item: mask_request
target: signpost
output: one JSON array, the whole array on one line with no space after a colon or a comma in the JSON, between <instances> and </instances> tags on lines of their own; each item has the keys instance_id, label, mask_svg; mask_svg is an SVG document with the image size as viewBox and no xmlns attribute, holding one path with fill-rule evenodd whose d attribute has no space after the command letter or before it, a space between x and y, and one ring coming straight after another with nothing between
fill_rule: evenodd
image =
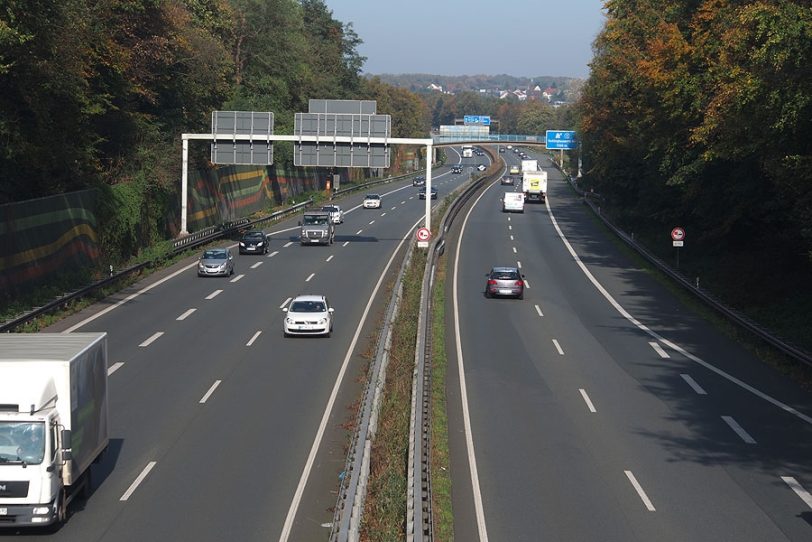
<instances>
[{"instance_id":1,"label":"signpost","mask_svg":"<svg viewBox=\"0 0 812 542\"><path fill-rule=\"evenodd\" d=\"M563 169L563 150L573 150L577 148L576 131L548 130L546 132L546 149L551 150L556 149L560 150L560 162L559 166Z\"/></svg>"},{"instance_id":2,"label":"signpost","mask_svg":"<svg viewBox=\"0 0 812 542\"><path fill-rule=\"evenodd\" d=\"M212 116L212 134L230 134L235 136L231 141L225 140L214 140L211 146L211 161L216 164L237 165L273 165L273 145L267 137L273 135L274 125L274 116L272 112L236 111L213 111ZM236 135L249 136L249 140L237 140Z\"/></svg>"},{"instance_id":3,"label":"signpost","mask_svg":"<svg viewBox=\"0 0 812 542\"><path fill-rule=\"evenodd\" d=\"M679 271L679 249L684 246L685 230L681 227L676 227L671 230L672 245L676 248L676 267Z\"/></svg>"}]
</instances>

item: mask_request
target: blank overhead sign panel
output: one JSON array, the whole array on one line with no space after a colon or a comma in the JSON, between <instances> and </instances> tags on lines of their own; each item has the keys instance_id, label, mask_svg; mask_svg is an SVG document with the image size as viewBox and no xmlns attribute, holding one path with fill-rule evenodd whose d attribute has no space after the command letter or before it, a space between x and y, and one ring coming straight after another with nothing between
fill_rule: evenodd
<instances>
[{"instance_id":1,"label":"blank overhead sign panel","mask_svg":"<svg viewBox=\"0 0 812 542\"><path fill-rule=\"evenodd\" d=\"M274 121L274 116L271 112L216 111L212 113L212 133L220 136L224 135L229 136L251 136L251 140L221 139L215 140L211 146L211 161L216 164L257 165L273 165L273 144L267 137L273 135Z\"/></svg>"},{"instance_id":2,"label":"blank overhead sign panel","mask_svg":"<svg viewBox=\"0 0 812 542\"><path fill-rule=\"evenodd\" d=\"M294 165L300 166L387 168L390 164L389 147L381 143L370 143L371 138L385 139L391 137L391 117L387 115L376 115L376 101L332 100L309 100L309 113L299 113L295 114L294 135L317 137L318 141L301 141L297 143L294 155Z\"/></svg>"}]
</instances>

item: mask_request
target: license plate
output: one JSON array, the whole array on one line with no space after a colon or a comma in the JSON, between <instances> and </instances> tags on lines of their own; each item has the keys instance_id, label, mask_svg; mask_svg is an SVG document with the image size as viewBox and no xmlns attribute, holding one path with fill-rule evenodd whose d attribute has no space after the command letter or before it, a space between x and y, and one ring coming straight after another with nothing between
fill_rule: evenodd
<instances>
[{"instance_id":1,"label":"license plate","mask_svg":"<svg viewBox=\"0 0 812 542\"><path fill-rule=\"evenodd\" d=\"M0 516L4 516L8 514L8 509L6 508L0 508Z\"/></svg>"},{"instance_id":2,"label":"license plate","mask_svg":"<svg viewBox=\"0 0 812 542\"><path fill-rule=\"evenodd\" d=\"M504 295L508 295L512 294L512 291L510 290L505 289L501 289L499 292Z\"/></svg>"}]
</instances>

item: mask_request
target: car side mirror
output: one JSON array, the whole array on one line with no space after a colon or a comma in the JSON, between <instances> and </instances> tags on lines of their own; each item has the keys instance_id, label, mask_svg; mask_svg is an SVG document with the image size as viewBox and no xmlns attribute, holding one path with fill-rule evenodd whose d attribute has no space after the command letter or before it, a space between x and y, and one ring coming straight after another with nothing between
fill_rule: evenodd
<instances>
[{"instance_id":1,"label":"car side mirror","mask_svg":"<svg viewBox=\"0 0 812 542\"><path fill-rule=\"evenodd\" d=\"M328 310L329 313L333 313L334 312L334 308L330 307Z\"/></svg>"},{"instance_id":2,"label":"car side mirror","mask_svg":"<svg viewBox=\"0 0 812 542\"><path fill-rule=\"evenodd\" d=\"M285 308L282 308L283 313L284 312L288 312L288 308L287 307L283 307Z\"/></svg>"}]
</instances>

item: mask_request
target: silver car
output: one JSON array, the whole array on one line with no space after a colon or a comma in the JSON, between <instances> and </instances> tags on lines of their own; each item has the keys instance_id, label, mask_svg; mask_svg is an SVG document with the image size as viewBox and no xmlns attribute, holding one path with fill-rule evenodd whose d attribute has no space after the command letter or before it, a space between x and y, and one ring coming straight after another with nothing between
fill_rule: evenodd
<instances>
[{"instance_id":1,"label":"silver car","mask_svg":"<svg viewBox=\"0 0 812 542\"><path fill-rule=\"evenodd\" d=\"M333 327L333 316L334 310L325 296L321 295L301 295L292 299L289 306L282 309L286 313L283 323L283 333L285 337L292 335L322 335L330 338Z\"/></svg>"},{"instance_id":2,"label":"silver car","mask_svg":"<svg viewBox=\"0 0 812 542\"><path fill-rule=\"evenodd\" d=\"M205 250L198 260L198 276L231 276L234 272L234 265L233 256L229 248L214 248Z\"/></svg>"},{"instance_id":3,"label":"silver car","mask_svg":"<svg viewBox=\"0 0 812 542\"><path fill-rule=\"evenodd\" d=\"M524 275L520 273L519 269L515 267L493 267L490 272L486 274L487 280L485 290L485 296L489 298L496 296L510 296L519 299L523 299L524 291Z\"/></svg>"},{"instance_id":4,"label":"silver car","mask_svg":"<svg viewBox=\"0 0 812 542\"><path fill-rule=\"evenodd\" d=\"M326 211L330 213L330 218L334 224L340 224L344 222L343 213L342 209L337 205L326 205L321 208L322 211Z\"/></svg>"}]
</instances>

